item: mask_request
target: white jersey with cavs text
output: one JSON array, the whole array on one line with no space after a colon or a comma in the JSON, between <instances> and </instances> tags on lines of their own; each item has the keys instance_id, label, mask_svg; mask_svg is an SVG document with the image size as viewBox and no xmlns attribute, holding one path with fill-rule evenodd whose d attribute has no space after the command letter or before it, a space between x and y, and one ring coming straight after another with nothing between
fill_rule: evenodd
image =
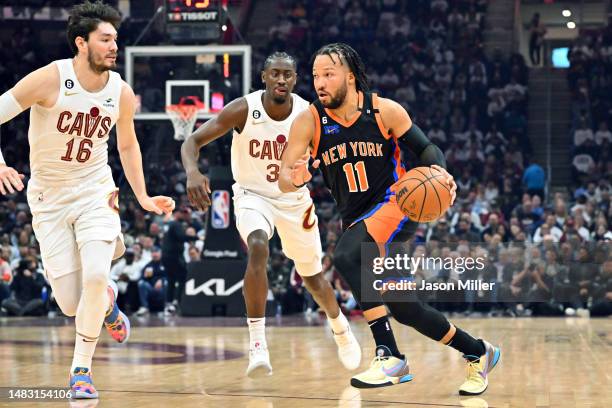
<instances>
[{"instance_id":1,"label":"white jersey with cavs text","mask_svg":"<svg viewBox=\"0 0 612 408\"><path fill-rule=\"evenodd\" d=\"M59 71L60 81L60 89L56 103L49 109L36 104L31 107L29 132L30 158L32 180L41 185L76 185L87 181L99 180L112 175L108 162L108 145L109 133L119 117L119 103L123 81L118 73L111 71L106 85L100 92L90 93L80 86L75 73L72 59L54 61Z\"/></svg>"},{"instance_id":2,"label":"white jersey with cavs text","mask_svg":"<svg viewBox=\"0 0 612 408\"><path fill-rule=\"evenodd\" d=\"M236 182L235 189L240 188L268 198L279 198L291 200L304 195L308 190L304 187L294 193L285 194L280 191L278 184L282 154L286 146L291 125L299 113L308 109L309 103L296 94L291 94L293 101L292 112L284 121L275 121L268 116L263 106L262 98L264 91L260 90L245 96L248 106L248 116L241 133L234 130L231 151L231 164L233 176Z\"/></svg>"}]
</instances>

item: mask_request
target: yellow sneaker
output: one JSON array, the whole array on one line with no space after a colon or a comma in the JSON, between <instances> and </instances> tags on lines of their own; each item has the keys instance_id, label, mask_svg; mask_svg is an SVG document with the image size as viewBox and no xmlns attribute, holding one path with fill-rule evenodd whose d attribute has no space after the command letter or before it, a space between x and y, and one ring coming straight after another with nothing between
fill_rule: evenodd
<instances>
[{"instance_id":1,"label":"yellow sneaker","mask_svg":"<svg viewBox=\"0 0 612 408\"><path fill-rule=\"evenodd\" d=\"M461 395L480 395L488 388L488 375L497 364L501 356L501 352L499 348L493 346L482 339L486 352L477 361L467 361L467 377L465 382L460 386L459 393Z\"/></svg>"},{"instance_id":2,"label":"yellow sneaker","mask_svg":"<svg viewBox=\"0 0 612 408\"><path fill-rule=\"evenodd\" d=\"M373 388L393 385L410 381L414 378L409 373L409 368L407 359L400 359L391 355L390 350L384 347L378 347L376 352L377 356L372 360L369 369L351 378L351 386L358 388Z\"/></svg>"}]
</instances>

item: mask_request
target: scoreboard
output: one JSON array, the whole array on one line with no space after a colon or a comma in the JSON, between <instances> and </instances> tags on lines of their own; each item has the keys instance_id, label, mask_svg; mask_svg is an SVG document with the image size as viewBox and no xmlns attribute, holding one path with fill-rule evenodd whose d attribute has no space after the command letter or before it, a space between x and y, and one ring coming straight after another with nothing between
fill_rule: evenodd
<instances>
[{"instance_id":1,"label":"scoreboard","mask_svg":"<svg viewBox=\"0 0 612 408\"><path fill-rule=\"evenodd\" d=\"M166 21L168 24L185 23L219 23L220 17L220 12L221 0L166 0Z\"/></svg>"},{"instance_id":2,"label":"scoreboard","mask_svg":"<svg viewBox=\"0 0 612 408\"><path fill-rule=\"evenodd\" d=\"M170 37L176 40L186 42L205 40L217 40L220 35L220 26L222 22L222 0L165 0L165 14L166 30Z\"/></svg>"}]
</instances>

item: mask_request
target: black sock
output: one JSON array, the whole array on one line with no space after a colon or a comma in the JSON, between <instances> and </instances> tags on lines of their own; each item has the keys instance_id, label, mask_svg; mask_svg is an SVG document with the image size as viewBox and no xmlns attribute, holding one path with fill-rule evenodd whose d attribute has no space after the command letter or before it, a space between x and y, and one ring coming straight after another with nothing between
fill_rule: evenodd
<instances>
[{"instance_id":1,"label":"black sock","mask_svg":"<svg viewBox=\"0 0 612 408\"><path fill-rule=\"evenodd\" d=\"M480 357L486 353L486 350L484 344L481 340L476 339L467 333L460 329L461 328L456 327L456 332L455 334L447 345L463 353L464 357L470 361L477 361Z\"/></svg>"},{"instance_id":2,"label":"black sock","mask_svg":"<svg viewBox=\"0 0 612 408\"><path fill-rule=\"evenodd\" d=\"M405 356L399 352L393 332L387 316L384 316L369 322L368 323L372 332L377 348L377 355L380 355L378 351L380 347L385 353L387 351L393 356L403 360ZM383 350L384 346L387 350Z\"/></svg>"}]
</instances>

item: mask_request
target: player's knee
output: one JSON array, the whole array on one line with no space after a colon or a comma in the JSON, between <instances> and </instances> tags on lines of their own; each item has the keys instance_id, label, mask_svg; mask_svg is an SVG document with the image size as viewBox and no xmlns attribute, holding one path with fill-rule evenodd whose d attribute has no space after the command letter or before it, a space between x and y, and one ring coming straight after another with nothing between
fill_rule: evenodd
<instances>
[{"instance_id":1,"label":"player's knee","mask_svg":"<svg viewBox=\"0 0 612 408\"><path fill-rule=\"evenodd\" d=\"M312 294L322 293L325 290L328 283L324 278L322 273L319 273L313 276L303 276L304 283L309 292Z\"/></svg>"},{"instance_id":2,"label":"player's knee","mask_svg":"<svg viewBox=\"0 0 612 408\"><path fill-rule=\"evenodd\" d=\"M267 239L263 238L259 236L254 236L252 235L249 237L248 248L249 263L254 263L257 265L265 265L267 262L269 254L269 247Z\"/></svg>"},{"instance_id":3,"label":"player's knee","mask_svg":"<svg viewBox=\"0 0 612 408\"><path fill-rule=\"evenodd\" d=\"M92 268L83 274L83 288L87 290L105 290L108 285L108 271L100 268Z\"/></svg>"},{"instance_id":4,"label":"player's knee","mask_svg":"<svg viewBox=\"0 0 612 408\"><path fill-rule=\"evenodd\" d=\"M334 258L333 260L335 268L342 273L346 273L356 267L359 268L359 253L355 259L355 255L349 249L339 245L334 253Z\"/></svg>"},{"instance_id":5,"label":"player's knee","mask_svg":"<svg viewBox=\"0 0 612 408\"><path fill-rule=\"evenodd\" d=\"M424 314L424 308L422 302L390 302L386 304L391 314L399 323L410 326L414 327L419 325Z\"/></svg>"}]
</instances>

